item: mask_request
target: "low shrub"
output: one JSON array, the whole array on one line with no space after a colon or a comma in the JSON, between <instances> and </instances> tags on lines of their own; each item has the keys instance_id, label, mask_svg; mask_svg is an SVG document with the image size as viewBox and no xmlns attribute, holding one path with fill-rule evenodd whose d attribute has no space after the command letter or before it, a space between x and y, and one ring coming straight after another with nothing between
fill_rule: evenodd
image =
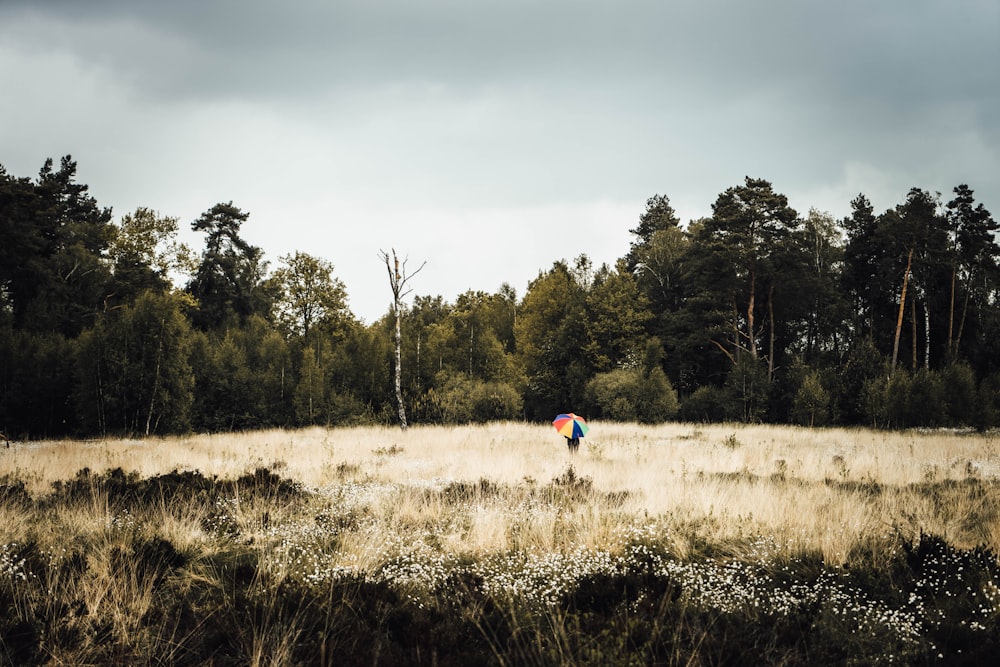
<instances>
[{"instance_id":1,"label":"low shrub","mask_svg":"<svg viewBox=\"0 0 1000 667\"><path fill-rule=\"evenodd\" d=\"M817 548L790 548L768 536L749 532L721 539L716 516L686 521L625 517L600 547L562 542L550 552L530 546L493 553L443 553L440 537L462 521L429 524L418 537L401 533L369 547L365 559L352 567L333 562L348 535L365 535L375 519L366 506L339 505L335 495L319 497L264 467L233 480L208 479L196 473L175 473L145 480L119 470L100 475L84 471L35 501L25 497L16 479L3 480L10 501L27 514L25 539L0 545L0 660L13 664L331 665L338 664L492 665L515 664L924 664L933 662L979 664L991 661L1000 649L1000 568L996 554L984 547L961 549L930 533L906 539L900 531L859 542L840 566L827 563ZM546 485L455 482L417 494L460 513L477 503L503 506L516 496L563 521L585 503L621 502L569 466ZM99 521L76 527L73 541L60 546L51 536L95 489L115 501L111 510L129 515L129 522ZM940 499L942 510L960 497L994 498L992 482L974 479L925 483L902 491ZM172 513L199 521L184 547L158 523L166 498ZM248 506L271 521L250 526L244 515ZM827 481L834 491L858 494L846 481ZM775 484L768 476L756 476L752 484Z\"/></svg>"}]
</instances>

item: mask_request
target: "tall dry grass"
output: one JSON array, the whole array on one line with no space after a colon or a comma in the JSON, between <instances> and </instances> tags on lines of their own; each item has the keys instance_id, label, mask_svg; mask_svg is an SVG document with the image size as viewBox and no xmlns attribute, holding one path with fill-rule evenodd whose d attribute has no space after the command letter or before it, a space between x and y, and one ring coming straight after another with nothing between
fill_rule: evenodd
<instances>
[{"instance_id":1,"label":"tall dry grass","mask_svg":"<svg viewBox=\"0 0 1000 667\"><path fill-rule=\"evenodd\" d=\"M879 656L888 645L921 659L938 654L936 627L972 632L977 643L995 634L1000 595L992 569L976 565L973 581L964 579L978 556L952 552L948 562L935 558L933 534L962 549L983 544L1000 553L1000 464L995 435L725 425L596 423L575 456L549 425L500 423L463 427L305 429L139 440L33 442L0 449L0 602L0 660L18 664L336 664L346 650L360 663L435 663L437 649L450 653L453 665L482 660L485 640L496 664L609 664L628 648L645 647L648 660L670 664L715 664L724 649L796 664L818 651L836 665L847 655ZM944 624L922 625L932 609ZM768 652L781 639L784 652Z\"/></svg>"},{"instance_id":2,"label":"tall dry grass","mask_svg":"<svg viewBox=\"0 0 1000 667\"><path fill-rule=\"evenodd\" d=\"M773 549L790 552L816 551L831 563L842 563L859 547L898 533L934 533L963 548L983 544L1000 551L1000 525L995 498L961 492L928 494L922 485L998 478L1000 457L996 435L873 431L860 429L810 429L776 426L594 423L578 455L569 454L562 438L546 425L494 423L482 425L441 427L304 429L130 440L35 442L0 451L0 473L24 480L30 493L39 494L86 467L95 472L119 468L147 477L177 470L196 470L205 475L231 478L264 466L319 492L320 501L355 510L367 529L351 531L340 546L341 566L362 567L379 559L388 542L432 539L434 547L452 555L475 557L519 548L542 552L583 546L596 548L611 543L623 526L654 521L675 538L674 549L683 556L705 540L751 546L764 535ZM537 491L569 473L590 485L593 501L565 504L543 502ZM195 543L198 535L184 535L199 521L184 522L175 517L163 519L176 544ZM231 508L247 532L266 528L253 509ZM457 503L440 492L458 484L482 487ZM89 516L106 517L114 512L95 497ZM52 529L74 531L72 524Z\"/></svg>"}]
</instances>

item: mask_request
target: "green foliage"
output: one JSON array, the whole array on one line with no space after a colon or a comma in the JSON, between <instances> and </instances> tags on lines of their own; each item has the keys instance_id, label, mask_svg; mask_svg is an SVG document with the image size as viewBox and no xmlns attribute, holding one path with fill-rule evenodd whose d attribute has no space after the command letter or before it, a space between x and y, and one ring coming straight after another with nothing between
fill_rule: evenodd
<instances>
[{"instance_id":1,"label":"green foliage","mask_svg":"<svg viewBox=\"0 0 1000 667\"><path fill-rule=\"evenodd\" d=\"M74 425L73 397L73 342L60 334L40 334L8 328L0 328L0 425L0 429L10 437L27 438L43 438L65 434L67 424Z\"/></svg>"},{"instance_id":2,"label":"green foliage","mask_svg":"<svg viewBox=\"0 0 1000 667\"><path fill-rule=\"evenodd\" d=\"M990 307L991 300L987 295L995 281L1000 265L1000 249L996 235L1000 225L981 203L976 204L972 189L963 184L954 188L955 198L946 205L947 226L955 241L949 254L954 297L949 304L949 321L957 322L957 329L949 328L947 340L949 346L948 357L968 359L985 374L998 370L992 360L997 355L981 355L987 348L983 346L985 330L993 328L987 323L996 310L996 304Z\"/></svg>"},{"instance_id":3,"label":"green foliage","mask_svg":"<svg viewBox=\"0 0 1000 667\"><path fill-rule=\"evenodd\" d=\"M872 426L885 428L938 427L957 427L968 426L976 420L982 405L982 392L977 395L971 370L958 364L939 371L920 369L916 372L898 371L890 376L875 377L864 384L862 399L865 413Z\"/></svg>"},{"instance_id":4,"label":"green foliage","mask_svg":"<svg viewBox=\"0 0 1000 667\"><path fill-rule=\"evenodd\" d=\"M288 365L289 357L284 345L270 335L274 329L262 318L251 318L243 328L233 328L224 332L196 333L193 337L191 363L195 377L195 393L199 398L193 407L192 424L195 429L211 431L251 429L284 424L286 418L292 414L291 402L296 381Z\"/></svg>"},{"instance_id":5,"label":"green foliage","mask_svg":"<svg viewBox=\"0 0 1000 667\"><path fill-rule=\"evenodd\" d=\"M339 389L335 377L339 357L332 352L327 345L320 345L319 349L308 347L303 348L298 369L299 381L295 387L292 400L295 413L295 423L299 425L331 425L349 423L365 412L360 402L348 391Z\"/></svg>"},{"instance_id":6,"label":"green foliage","mask_svg":"<svg viewBox=\"0 0 1000 667\"><path fill-rule=\"evenodd\" d=\"M698 388L682 402L679 415L683 421L708 423L732 421L736 419L735 404L728 389L709 385L705 385Z\"/></svg>"},{"instance_id":7,"label":"green foliage","mask_svg":"<svg viewBox=\"0 0 1000 667\"><path fill-rule=\"evenodd\" d=\"M187 289L198 302L198 308L194 314L194 324L203 329L217 329L229 325L242 323L254 315L268 315L272 298L263 285L265 266L263 250L246 242L239 234L241 226L250 215L229 202L216 204L192 223L192 230L207 233L205 248L202 253L200 262Z\"/></svg>"},{"instance_id":8,"label":"green foliage","mask_svg":"<svg viewBox=\"0 0 1000 667\"><path fill-rule=\"evenodd\" d=\"M658 366L645 373L640 368L628 369L619 369L597 374L587 385L587 401L594 406L598 417L618 421L638 421L642 423L660 423L676 417L679 408L677 396L663 370Z\"/></svg>"},{"instance_id":9,"label":"green foliage","mask_svg":"<svg viewBox=\"0 0 1000 667\"><path fill-rule=\"evenodd\" d=\"M781 312L780 343L781 347L799 347L806 363L818 364L823 356L837 352L841 340L850 336L845 327L851 316L850 305L838 283L844 256L842 233L833 217L812 208L800 228L793 233L790 245L782 255L776 270L779 279L774 286L776 295L785 306Z\"/></svg>"},{"instance_id":10,"label":"green foliage","mask_svg":"<svg viewBox=\"0 0 1000 667\"><path fill-rule=\"evenodd\" d=\"M523 414L523 403L519 392L513 387L504 383L486 382L477 384L472 390L473 414L475 421L510 420L520 419Z\"/></svg>"},{"instance_id":11,"label":"green foliage","mask_svg":"<svg viewBox=\"0 0 1000 667\"><path fill-rule=\"evenodd\" d=\"M586 295L586 316L587 352L593 368L598 371L607 371L633 360L643 345L645 327L650 319L647 299L639 290L635 279L621 261L613 273L606 265L597 271L591 286Z\"/></svg>"},{"instance_id":12,"label":"green foliage","mask_svg":"<svg viewBox=\"0 0 1000 667\"><path fill-rule=\"evenodd\" d=\"M293 400L295 411L296 420L299 424L310 425L320 423L324 420L321 415L325 417L327 392L325 378L325 370L324 366L317 357L316 351L311 347L305 347L302 351L301 362L299 366L299 381L295 388Z\"/></svg>"},{"instance_id":13,"label":"green foliage","mask_svg":"<svg viewBox=\"0 0 1000 667\"><path fill-rule=\"evenodd\" d=\"M505 383L485 381L459 374L455 374L444 371L438 375L436 383L438 389L430 389L418 400L416 413L424 421L432 423L464 423L519 419L523 412L523 405L520 393L513 387Z\"/></svg>"},{"instance_id":14,"label":"green foliage","mask_svg":"<svg viewBox=\"0 0 1000 667\"><path fill-rule=\"evenodd\" d=\"M658 423L672 419L677 415L679 409L677 393L673 388L662 368L657 367L651 370L647 376L639 396L638 406L639 420L646 423Z\"/></svg>"},{"instance_id":15,"label":"green foliage","mask_svg":"<svg viewBox=\"0 0 1000 667\"><path fill-rule=\"evenodd\" d=\"M364 413L357 416L368 420L375 419L391 406L392 392L389 360L392 354L392 343L390 337L384 328L377 326L364 327L356 323L349 328L345 341L337 350L337 373L331 378L340 393L353 395L364 408Z\"/></svg>"},{"instance_id":16,"label":"green foliage","mask_svg":"<svg viewBox=\"0 0 1000 667\"><path fill-rule=\"evenodd\" d=\"M189 323L182 313L183 298L179 295L144 292L133 304L99 320L94 328L85 332L76 341L76 361L77 377L76 404L84 428L90 432L146 435L184 431L188 428L193 398L194 376L189 362L192 337Z\"/></svg>"},{"instance_id":17,"label":"green foliage","mask_svg":"<svg viewBox=\"0 0 1000 667\"><path fill-rule=\"evenodd\" d=\"M582 352L586 347L586 331L585 288L574 278L565 262L557 262L548 273L542 274L529 284L515 328L517 349L527 376L527 388L525 392L525 405L529 418L538 419L550 418L570 406L582 404L585 385L591 374L589 364Z\"/></svg>"},{"instance_id":18,"label":"green foliage","mask_svg":"<svg viewBox=\"0 0 1000 667\"><path fill-rule=\"evenodd\" d=\"M979 429L983 430L1000 426L1000 374L994 374L982 380L977 392L976 411L976 425Z\"/></svg>"},{"instance_id":19,"label":"green foliage","mask_svg":"<svg viewBox=\"0 0 1000 667\"><path fill-rule=\"evenodd\" d=\"M638 419L636 404L640 385L642 381L641 374L633 370L616 369L611 371L597 374L587 385L587 393L588 401L596 407L597 416L604 419L620 421L634 421Z\"/></svg>"},{"instance_id":20,"label":"green foliage","mask_svg":"<svg viewBox=\"0 0 1000 667\"><path fill-rule=\"evenodd\" d=\"M185 244L177 241L178 219L174 217L162 216L148 208L139 207L133 213L123 216L110 244L108 254L113 273L109 296L105 301L105 308L130 304L141 294L147 291L162 292L168 291L171 285L170 277L172 272L189 273L194 269L195 263L191 249Z\"/></svg>"},{"instance_id":21,"label":"green foliage","mask_svg":"<svg viewBox=\"0 0 1000 667\"><path fill-rule=\"evenodd\" d=\"M515 306L502 295L479 292L467 292L459 296L454 307L446 308L440 298L433 300L426 298L416 300L416 309L407 315L405 325L408 332L404 367L412 369L413 379L407 384L417 393L431 386L441 387L435 377L443 371L447 374L464 374L484 381L519 384L523 382L513 356L508 349L512 332L511 328Z\"/></svg>"},{"instance_id":22,"label":"green foliage","mask_svg":"<svg viewBox=\"0 0 1000 667\"><path fill-rule=\"evenodd\" d=\"M647 199L646 209L640 217L638 226L628 231L637 237L632 245L629 257L629 270L634 270L641 262L641 249L648 246L657 232L679 227L680 222L668 196L658 194Z\"/></svg>"},{"instance_id":23,"label":"green foliage","mask_svg":"<svg viewBox=\"0 0 1000 667\"><path fill-rule=\"evenodd\" d=\"M765 348L761 335L764 329L758 326L769 319L765 314L774 306L774 287L779 284L778 269L784 262L784 255L790 251L792 235L800 224L797 213L788 206L787 197L774 191L771 182L747 177L743 185L731 187L721 194L712 206L713 215L702 223L694 240L701 246L702 250L696 257L700 265L697 289L719 292L718 302L726 304L728 321L726 331L730 356L738 357L743 349L755 360ZM757 418L752 405L745 405L744 420L751 421Z\"/></svg>"},{"instance_id":24,"label":"green foliage","mask_svg":"<svg viewBox=\"0 0 1000 667\"><path fill-rule=\"evenodd\" d=\"M904 420L910 425L935 428L950 425L947 413L948 400L944 392L944 386L939 372L921 369L912 375L906 403Z\"/></svg>"},{"instance_id":25,"label":"green foliage","mask_svg":"<svg viewBox=\"0 0 1000 667\"><path fill-rule=\"evenodd\" d=\"M888 374L888 360L878 352L873 342L868 337L863 337L851 347L842 366L834 370L835 388L831 390L835 416L840 423L857 424L871 424L871 408L864 405L867 394L866 386L881 375Z\"/></svg>"},{"instance_id":26,"label":"green foliage","mask_svg":"<svg viewBox=\"0 0 1000 667\"><path fill-rule=\"evenodd\" d=\"M967 363L961 362L956 362L943 369L940 374L941 384L941 389L944 399L948 423L954 426L973 426L976 422L976 403L977 395L975 373Z\"/></svg>"},{"instance_id":27,"label":"green foliage","mask_svg":"<svg viewBox=\"0 0 1000 667\"><path fill-rule=\"evenodd\" d=\"M857 330L871 334L886 315L881 300L886 286L882 284L879 269L881 238L876 235L877 223L876 215L869 199L862 194L851 201L852 213L840 223L848 235L844 248L844 268L840 276L840 284L853 308L851 320Z\"/></svg>"},{"instance_id":28,"label":"green foliage","mask_svg":"<svg viewBox=\"0 0 1000 667\"><path fill-rule=\"evenodd\" d=\"M860 401L862 411L867 420L869 425L875 428L885 428L889 427L891 410L889 405L890 387L890 378L885 376L872 378L864 383ZM897 380L897 391L900 385Z\"/></svg>"},{"instance_id":29,"label":"green foliage","mask_svg":"<svg viewBox=\"0 0 1000 667\"><path fill-rule=\"evenodd\" d=\"M340 335L344 324L350 317L347 305L346 289L342 281L333 276L333 265L323 259L298 251L293 254L281 256L282 266L273 272L267 282L266 290L275 295L274 307L277 321L287 334L308 338L311 330L318 325L328 335Z\"/></svg>"},{"instance_id":30,"label":"green foliage","mask_svg":"<svg viewBox=\"0 0 1000 667\"><path fill-rule=\"evenodd\" d=\"M830 396L823 386L816 371L811 371L804 376L794 398L792 409L792 417L796 423L811 426L821 426L827 423L829 416Z\"/></svg>"},{"instance_id":31,"label":"green foliage","mask_svg":"<svg viewBox=\"0 0 1000 667\"><path fill-rule=\"evenodd\" d=\"M68 154L61 159L59 168L55 170L51 159L46 160L35 181L13 178L0 165L0 304L5 312L9 310L13 327L43 334L56 332L72 338L91 323L108 292L109 270L104 257L114 233L110 209L101 209L88 193L88 186L75 182L77 165Z\"/></svg>"},{"instance_id":32,"label":"green foliage","mask_svg":"<svg viewBox=\"0 0 1000 667\"><path fill-rule=\"evenodd\" d=\"M726 379L726 386L735 406L727 411L737 414L739 420L748 423L760 422L765 415L767 404L767 395L770 388L765 367L761 361L747 354L743 354L738 359Z\"/></svg>"},{"instance_id":33,"label":"green foliage","mask_svg":"<svg viewBox=\"0 0 1000 667\"><path fill-rule=\"evenodd\" d=\"M399 304L405 333L401 342L401 402L423 421L517 418L547 420L560 411L588 409L594 416L651 422L670 419L796 422L812 424L873 424L883 427L993 426L1000 422L994 377L1000 370L994 342L1000 332L998 222L963 184L945 206L933 192L913 187L900 204L879 213L862 193L851 202L851 215L839 221L814 208L801 218L769 181L748 177L715 198L711 216L681 225L667 195L649 197L625 258L595 268L587 256L558 260L532 282L521 300L506 283L495 293L467 290L450 303L436 295ZM143 433L382 421L394 408L394 353L390 318L365 325L349 313L346 289L327 260L299 251L284 255L270 277L264 253L240 236L249 214L229 202L215 205L190 224L206 238L198 258L177 240L178 219L140 206L116 225L76 178L76 163L67 155L57 164L47 159L35 179L13 177L0 165L0 430L30 437L117 432ZM170 281L186 273L188 299L178 298ZM900 309L903 275L911 258L905 307ZM662 357L650 364L646 344L657 346ZM678 411L674 388L684 400Z\"/></svg>"}]
</instances>

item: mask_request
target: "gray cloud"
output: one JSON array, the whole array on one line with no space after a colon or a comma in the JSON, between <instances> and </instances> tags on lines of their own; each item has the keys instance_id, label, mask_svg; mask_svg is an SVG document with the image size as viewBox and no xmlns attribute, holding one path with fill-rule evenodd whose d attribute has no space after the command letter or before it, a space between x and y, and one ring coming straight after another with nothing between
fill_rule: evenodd
<instances>
[{"instance_id":1,"label":"gray cloud","mask_svg":"<svg viewBox=\"0 0 1000 667\"><path fill-rule=\"evenodd\" d=\"M232 199L252 212L250 232L273 258L297 246L331 258L343 272L357 310L371 317L385 303L366 287L381 278L376 264L336 255L340 246L368 260L380 246L424 243L407 218L432 226L442 254L456 258L469 229L531 234L574 232L577 248L530 250L520 259L483 257L454 269L426 289L452 297L482 277L506 271L517 288L553 260L587 251L603 262L623 253L647 196L667 193L683 216L705 215L716 195L748 174L770 179L804 213L811 205L843 215L852 196L864 190L879 208L898 204L912 185L945 192L967 182L989 209L1000 213L1000 93L994 66L1000 59L1000 9L992 0L867 2L737 1L436 0L152 2L116 0L26 2L0 1L0 106L0 163L18 175L32 175L45 157L73 153L94 194L121 214L141 204L189 220L219 200ZM346 217L365 221L363 225L331 225Z\"/></svg>"}]
</instances>

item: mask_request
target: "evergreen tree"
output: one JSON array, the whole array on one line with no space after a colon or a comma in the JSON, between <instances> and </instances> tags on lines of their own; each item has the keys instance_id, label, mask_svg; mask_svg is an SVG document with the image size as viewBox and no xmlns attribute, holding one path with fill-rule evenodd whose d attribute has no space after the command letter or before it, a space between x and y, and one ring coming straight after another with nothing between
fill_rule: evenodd
<instances>
[{"instance_id":1,"label":"evergreen tree","mask_svg":"<svg viewBox=\"0 0 1000 667\"><path fill-rule=\"evenodd\" d=\"M688 349L699 344L706 349L710 345L729 362L727 368L716 370L734 387L738 387L744 419L755 420L762 418L760 395L766 394L766 386L772 379L780 330L789 328L788 315L780 316L781 308L788 310L793 281L781 281L780 268L793 264L786 257L793 250L792 236L800 224L796 212L789 207L785 196L774 191L771 184L765 180L747 177L743 185L729 188L719 196L713 206L713 216L691 226L692 250L688 256L692 296L685 304L684 322L689 335L695 339L687 344ZM760 369L765 373L762 380L757 376Z\"/></svg>"},{"instance_id":2,"label":"evergreen tree","mask_svg":"<svg viewBox=\"0 0 1000 667\"><path fill-rule=\"evenodd\" d=\"M0 166L0 294L10 310L13 327L38 332L58 332L73 338L85 327L93 324L96 313L103 309L110 275L106 251L114 233L110 209L101 209L88 193L88 186L76 182L77 163L69 156L64 156L57 171L51 159L46 160L35 183L10 177Z\"/></svg>"},{"instance_id":3,"label":"evergreen tree","mask_svg":"<svg viewBox=\"0 0 1000 667\"><path fill-rule=\"evenodd\" d=\"M949 284L947 256L948 242L946 225L943 216L939 215L937 198L925 191L913 187L908 194L905 202L880 217L878 233L882 236L884 250L881 267L884 275L899 277L894 281L898 293L891 366L895 368L899 357L901 341L909 343L911 370L919 366L930 368L934 341L943 341L941 323L946 321L945 317L934 318L933 313L946 313L946 291L939 288ZM908 336L904 334L903 325L909 323Z\"/></svg>"},{"instance_id":4,"label":"evergreen tree","mask_svg":"<svg viewBox=\"0 0 1000 667\"><path fill-rule=\"evenodd\" d=\"M250 216L229 202L216 204L192 223L192 230L206 233L206 244L194 276L187 289L198 302L198 309L194 315L194 323L204 330L220 328L229 325L239 325L253 315L268 316L271 299L264 287L264 274L266 267L261 249L246 242L240 235L240 227Z\"/></svg>"},{"instance_id":5,"label":"evergreen tree","mask_svg":"<svg viewBox=\"0 0 1000 667\"><path fill-rule=\"evenodd\" d=\"M877 220L871 203L862 193L851 202L852 214L841 222L847 235L844 253L844 269L841 279L841 290L848 296L854 315L852 323L856 333L863 334L874 340L877 327L876 322L880 313L882 295L888 288L880 284L879 260L882 253L881 239L877 235Z\"/></svg>"},{"instance_id":6,"label":"evergreen tree","mask_svg":"<svg viewBox=\"0 0 1000 667\"><path fill-rule=\"evenodd\" d=\"M628 231L635 236L625 260L627 270L633 273L650 270L654 273L658 272L658 267L650 266L648 251L653 243L656 235L661 232L666 232L673 229L679 229L679 220L667 196L658 194L649 198L646 203L646 209L640 217L638 226Z\"/></svg>"},{"instance_id":7,"label":"evergreen tree","mask_svg":"<svg viewBox=\"0 0 1000 667\"><path fill-rule=\"evenodd\" d=\"M989 307L990 296L1000 285L1000 247L997 243L996 234L1000 230L1000 226L981 203L976 206L973 190L966 185L960 185L954 188L955 197L946 205L948 226L953 238L949 287L949 306L947 344L949 359L958 358L967 328L974 328L978 334L982 327L981 313ZM977 359L981 357L980 350L970 345L966 349Z\"/></svg>"}]
</instances>

